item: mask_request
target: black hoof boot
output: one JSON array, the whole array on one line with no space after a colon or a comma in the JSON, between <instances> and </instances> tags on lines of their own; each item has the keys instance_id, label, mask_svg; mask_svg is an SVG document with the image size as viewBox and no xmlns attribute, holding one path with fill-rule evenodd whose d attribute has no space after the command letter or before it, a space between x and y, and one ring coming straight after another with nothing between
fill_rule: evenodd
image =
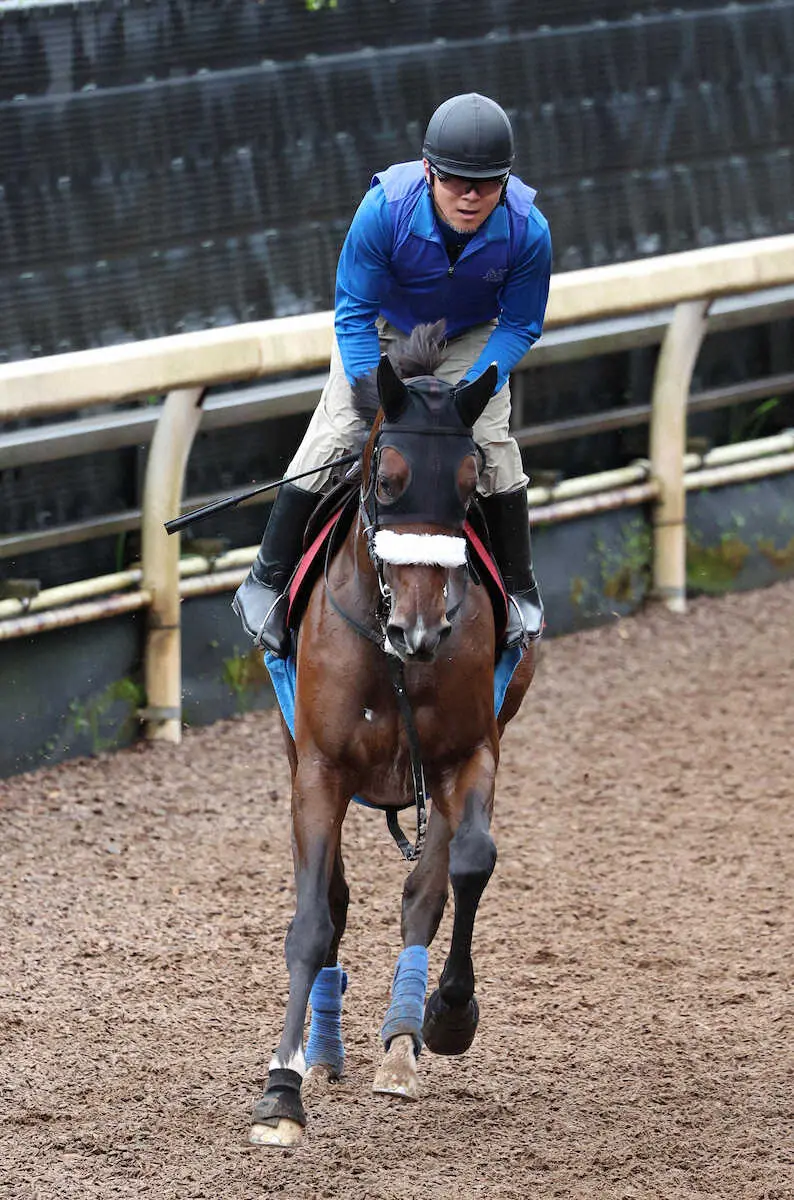
<instances>
[{"instance_id":1,"label":"black hoof boot","mask_svg":"<svg viewBox=\"0 0 794 1200\"><path fill-rule=\"evenodd\" d=\"M306 1115L300 1094L302 1080L299 1073L286 1069L274 1069L269 1072L267 1089L255 1107L252 1116L252 1125L268 1124L275 1127L280 1119L289 1119L305 1129L306 1123Z\"/></svg>"},{"instance_id":2,"label":"black hoof boot","mask_svg":"<svg viewBox=\"0 0 794 1200\"><path fill-rule=\"evenodd\" d=\"M439 989L436 989L427 1000L422 1031L425 1046L433 1053L441 1055L459 1055L468 1050L474 1040L479 1020L479 1005L474 995L466 1005L457 1008L448 1005L441 996Z\"/></svg>"}]
</instances>

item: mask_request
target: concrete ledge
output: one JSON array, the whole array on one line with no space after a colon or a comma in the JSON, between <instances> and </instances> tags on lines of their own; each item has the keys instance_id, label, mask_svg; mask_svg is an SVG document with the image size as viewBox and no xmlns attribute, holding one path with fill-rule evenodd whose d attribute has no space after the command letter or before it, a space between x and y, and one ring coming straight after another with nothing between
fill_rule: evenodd
<instances>
[{"instance_id":1,"label":"concrete ledge","mask_svg":"<svg viewBox=\"0 0 794 1200\"><path fill-rule=\"evenodd\" d=\"M794 234L749 241L561 274L553 277L544 329L674 304L702 297L713 298L787 284L794 281Z\"/></svg>"}]
</instances>

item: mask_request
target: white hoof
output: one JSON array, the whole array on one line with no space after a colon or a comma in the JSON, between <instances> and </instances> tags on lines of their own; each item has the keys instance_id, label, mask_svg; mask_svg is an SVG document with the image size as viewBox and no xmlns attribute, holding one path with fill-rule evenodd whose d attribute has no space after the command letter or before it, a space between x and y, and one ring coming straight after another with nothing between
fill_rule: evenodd
<instances>
[{"instance_id":1,"label":"white hoof","mask_svg":"<svg viewBox=\"0 0 794 1200\"><path fill-rule=\"evenodd\" d=\"M281 1118L275 1126L264 1124L252 1124L249 1134L249 1142L255 1145L272 1146L278 1148L287 1148L297 1145L302 1139L305 1132L304 1128L296 1122L286 1118Z\"/></svg>"},{"instance_id":2,"label":"white hoof","mask_svg":"<svg viewBox=\"0 0 794 1200\"><path fill-rule=\"evenodd\" d=\"M399 1035L392 1039L390 1046L376 1074L372 1089L375 1093L395 1096L403 1099L414 1100L418 1098L418 1079L413 1039L410 1035Z\"/></svg>"}]
</instances>

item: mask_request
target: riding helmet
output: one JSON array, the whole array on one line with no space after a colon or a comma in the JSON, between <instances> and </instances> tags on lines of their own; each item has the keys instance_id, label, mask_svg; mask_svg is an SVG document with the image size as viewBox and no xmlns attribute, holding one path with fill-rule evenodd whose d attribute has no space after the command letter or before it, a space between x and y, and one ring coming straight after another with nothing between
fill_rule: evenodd
<instances>
[{"instance_id":1,"label":"riding helmet","mask_svg":"<svg viewBox=\"0 0 794 1200\"><path fill-rule=\"evenodd\" d=\"M428 124L423 145L423 157L439 170L472 179L483 179L505 174L510 170L514 156L514 142L511 124L504 110L494 101L477 93L468 93L452 97L440 105L433 114Z\"/></svg>"}]
</instances>

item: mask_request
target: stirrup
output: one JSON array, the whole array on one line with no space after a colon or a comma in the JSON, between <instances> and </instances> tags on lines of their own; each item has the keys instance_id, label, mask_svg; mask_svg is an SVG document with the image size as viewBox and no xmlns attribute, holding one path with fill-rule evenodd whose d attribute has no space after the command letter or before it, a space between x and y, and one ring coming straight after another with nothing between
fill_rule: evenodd
<instances>
[{"instance_id":1,"label":"stirrup","mask_svg":"<svg viewBox=\"0 0 794 1200\"><path fill-rule=\"evenodd\" d=\"M240 619L246 633L252 638L255 648L268 650L282 658L287 658L290 648L290 638L286 623L289 604L288 593L279 591L258 579L252 569L235 594L231 607Z\"/></svg>"},{"instance_id":2,"label":"stirrup","mask_svg":"<svg viewBox=\"0 0 794 1200\"><path fill-rule=\"evenodd\" d=\"M520 645L527 646L541 639L544 626L544 611L537 584L526 592L513 594L508 594L508 618L503 643L505 649Z\"/></svg>"}]
</instances>

